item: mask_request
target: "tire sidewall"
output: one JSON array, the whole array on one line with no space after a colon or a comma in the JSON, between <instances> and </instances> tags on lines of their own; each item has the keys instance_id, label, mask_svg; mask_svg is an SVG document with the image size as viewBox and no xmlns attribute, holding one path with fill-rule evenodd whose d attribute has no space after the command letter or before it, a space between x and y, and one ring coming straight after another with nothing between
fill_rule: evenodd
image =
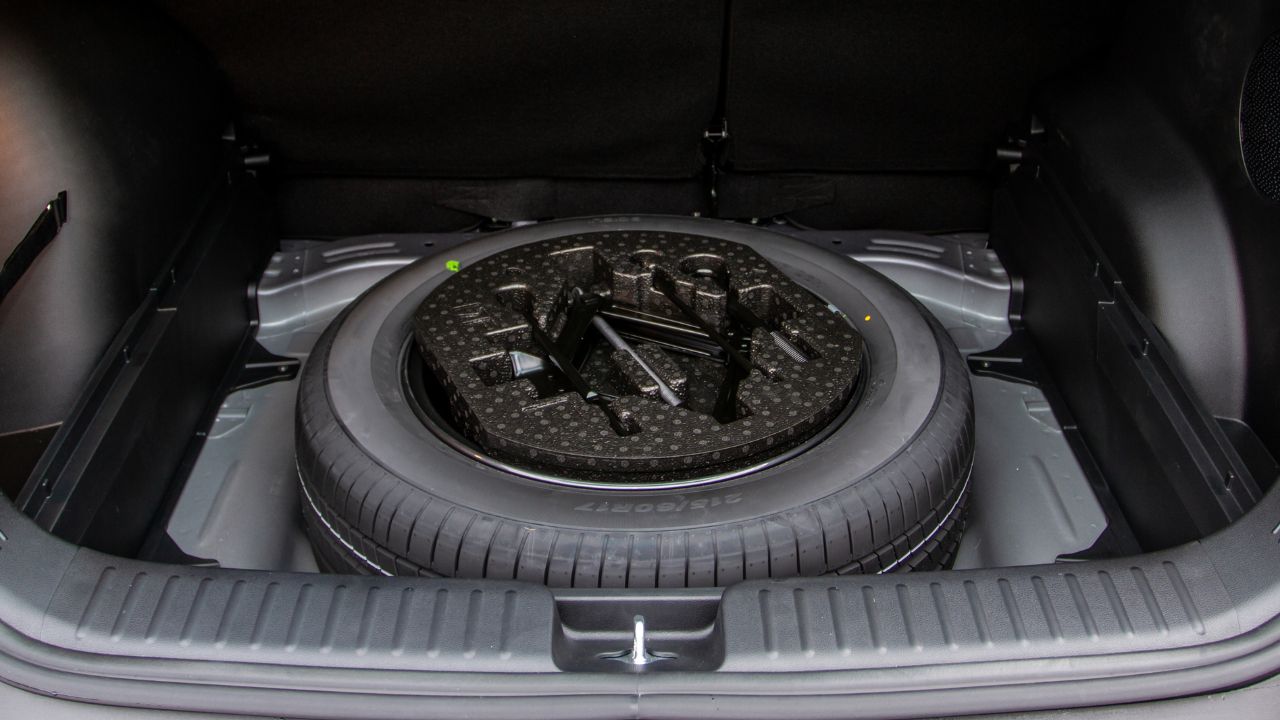
<instances>
[{"instance_id":1,"label":"tire sidewall","mask_svg":"<svg viewBox=\"0 0 1280 720\"><path fill-rule=\"evenodd\" d=\"M641 216L552 222L503 232L459 247L447 258L465 266L483 257L519 245L578 232L663 232L711 235L750 246L792 278L847 315L864 337L868 361L861 398L851 415L823 441L793 459L743 477L691 488L603 490L558 485L509 474L455 450L422 423L406 397L402 376L403 351L414 313L424 297L451 275L443 256L431 256L404 268L364 293L327 331L329 341L318 344L318 372L306 372L303 382L323 381L333 417L365 455L404 482L429 495L481 513L519 522L590 531L669 531L746 521L801 507L868 480L905 449L930 420L939 399L946 355L923 308L907 293L879 273L847 257L777 233L749 226L683 218Z\"/></svg>"}]
</instances>

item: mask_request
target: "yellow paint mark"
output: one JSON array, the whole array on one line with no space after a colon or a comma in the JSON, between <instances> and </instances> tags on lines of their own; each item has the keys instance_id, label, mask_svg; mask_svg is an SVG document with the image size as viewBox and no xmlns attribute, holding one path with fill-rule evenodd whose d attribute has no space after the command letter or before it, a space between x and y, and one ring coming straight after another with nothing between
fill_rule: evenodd
<instances>
[{"instance_id":1,"label":"yellow paint mark","mask_svg":"<svg viewBox=\"0 0 1280 720\"><path fill-rule=\"evenodd\" d=\"M870 314L868 314L864 317L864 321L868 322L871 321L872 317Z\"/></svg>"}]
</instances>

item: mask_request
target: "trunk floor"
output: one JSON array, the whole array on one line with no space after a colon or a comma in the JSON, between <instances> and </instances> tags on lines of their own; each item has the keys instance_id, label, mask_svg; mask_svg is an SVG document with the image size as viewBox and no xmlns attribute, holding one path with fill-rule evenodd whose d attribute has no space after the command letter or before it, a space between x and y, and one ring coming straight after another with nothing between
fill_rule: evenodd
<instances>
[{"instance_id":1,"label":"trunk floor","mask_svg":"<svg viewBox=\"0 0 1280 720\"><path fill-rule=\"evenodd\" d=\"M1030 385L974 374L976 445L968 526L955 561L957 569L1040 564L1089 548L1106 527L1106 518L1042 391ZM185 554L229 568L316 572L316 565L303 529L293 445L294 406L297 388L295 379L235 392L224 399L167 525L169 536ZM992 349L1008 337L1009 280L981 234L927 236L895 232L802 231L780 226L782 232L848 255L871 266L903 286L936 315L965 355ZM477 236L455 232L451 234L371 236L331 242L290 241L274 256L258 287L259 343L272 353L304 358L329 321L365 289L400 267L428 255L446 262L449 249Z\"/></svg>"}]
</instances>

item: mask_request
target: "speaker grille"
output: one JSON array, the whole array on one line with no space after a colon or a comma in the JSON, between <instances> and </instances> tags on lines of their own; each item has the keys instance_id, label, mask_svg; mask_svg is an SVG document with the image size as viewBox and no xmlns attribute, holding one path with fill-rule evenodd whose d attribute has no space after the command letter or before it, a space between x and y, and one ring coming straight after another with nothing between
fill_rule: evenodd
<instances>
[{"instance_id":1,"label":"speaker grille","mask_svg":"<svg viewBox=\"0 0 1280 720\"><path fill-rule=\"evenodd\" d=\"M1280 33L1275 33L1267 39L1252 62L1247 74L1242 94L1240 118L1240 131L1242 150L1246 169L1253 184L1261 194L1274 201L1280 201Z\"/></svg>"}]
</instances>

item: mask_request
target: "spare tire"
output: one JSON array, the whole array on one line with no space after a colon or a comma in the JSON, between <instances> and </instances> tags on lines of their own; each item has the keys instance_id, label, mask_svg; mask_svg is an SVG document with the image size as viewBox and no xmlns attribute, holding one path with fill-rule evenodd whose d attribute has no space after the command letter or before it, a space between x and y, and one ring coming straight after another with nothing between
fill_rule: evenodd
<instances>
[{"instance_id":1,"label":"spare tire","mask_svg":"<svg viewBox=\"0 0 1280 720\"><path fill-rule=\"evenodd\" d=\"M757 227L710 220L644 216L552 222L500 232L457 248L449 258L429 257L389 276L352 303L319 339L300 378L296 443L304 512L321 566L336 572L513 579L573 587L671 587L725 585L745 579L948 567L962 530L973 451L973 405L966 365L946 333L919 303L884 276L846 257ZM503 340L509 350L545 328L541 341L553 343L535 365L569 385L535 391L517 362L498 352L498 371L463 352L471 366L451 362L448 333L469 327L470 315L447 327L433 322L445 303L458 315L458 288L540 243L555 252L588 246L598 267L616 246L637 244L684 251L697 242L735 259L740 272L779 273L796 286L774 292L790 310L785 326L773 321L779 350L794 357L774 376L759 358L749 360L755 415L716 419L744 439L726 443L722 453L694 452L691 427L715 429L696 402L659 351L646 347L653 387L617 378L618 396L586 390L568 380L573 362L556 356L554 332L566 333L563 303L493 305L490 314L521 311L528 320L519 341ZM723 298L701 268L649 304L676 317L676 305L689 313L687 326L730 366L738 355L708 308ZM547 428L550 407L583 430L546 436L550 449L477 425L482 415L510 413L514 422ZM803 407L813 416L771 434L757 429ZM541 399L512 408L489 389L501 385ZM736 334L740 353L764 352L759 329ZM759 400L786 380L794 410ZM682 426L660 428L671 440L669 453L651 447L656 419ZM593 412L609 416L621 441L589 423ZM602 432L608 442L584 441L602 453L599 464L575 439ZM604 295L624 296L613 275L603 278ZM472 323L495 337L514 324ZM838 357L822 348L857 348L857 359ZM721 278L732 298L747 285ZM602 278L565 279L564 290ZM611 361L614 370L631 361L617 350ZM807 327L803 311L823 316ZM661 399L656 394L663 378L671 380ZM453 380L475 368L462 386Z\"/></svg>"}]
</instances>

